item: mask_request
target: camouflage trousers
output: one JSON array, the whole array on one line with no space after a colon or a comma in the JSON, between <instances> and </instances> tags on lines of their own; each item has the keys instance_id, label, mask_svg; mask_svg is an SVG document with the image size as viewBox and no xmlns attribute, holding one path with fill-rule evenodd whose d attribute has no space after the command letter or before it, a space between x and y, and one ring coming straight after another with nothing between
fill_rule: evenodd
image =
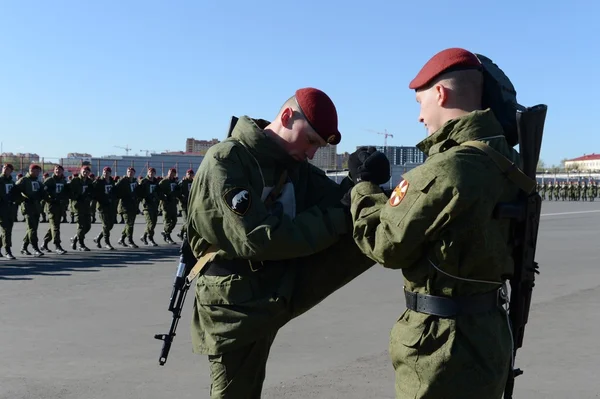
<instances>
[{"instance_id":1,"label":"camouflage trousers","mask_svg":"<svg viewBox=\"0 0 600 399\"><path fill-rule=\"evenodd\" d=\"M60 232L60 227L63 211L59 210L54 212L50 211L48 214L49 227L44 237L44 242L46 243L52 241L54 245L61 245Z\"/></svg>"},{"instance_id":2,"label":"camouflage trousers","mask_svg":"<svg viewBox=\"0 0 600 399\"><path fill-rule=\"evenodd\" d=\"M0 220L0 248L5 248L6 250L10 250L12 246L12 231L14 223L16 219L17 209L11 209L8 205L5 209L1 209Z\"/></svg>"},{"instance_id":3,"label":"camouflage trousers","mask_svg":"<svg viewBox=\"0 0 600 399\"><path fill-rule=\"evenodd\" d=\"M110 233L114 226L116 218L116 212L109 209L104 209L100 208L99 211L99 216L102 223L102 234L104 238L107 242L110 237Z\"/></svg>"},{"instance_id":4,"label":"camouflage trousers","mask_svg":"<svg viewBox=\"0 0 600 399\"><path fill-rule=\"evenodd\" d=\"M23 240L24 246L31 244L34 248L38 248L38 229L40 217L40 213L25 213L25 220L27 228L26 233Z\"/></svg>"},{"instance_id":5,"label":"camouflage trousers","mask_svg":"<svg viewBox=\"0 0 600 399\"><path fill-rule=\"evenodd\" d=\"M124 237L133 237L134 227L135 220L138 212L136 208L136 210L125 212L120 214L124 217L125 223L125 225L123 230L121 234L123 238Z\"/></svg>"},{"instance_id":6,"label":"camouflage trousers","mask_svg":"<svg viewBox=\"0 0 600 399\"><path fill-rule=\"evenodd\" d=\"M155 229L157 222L158 214L158 210L156 209L145 209L144 212L146 222L146 226L145 233L149 238L153 238L154 237Z\"/></svg>"},{"instance_id":7,"label":"camouflage trousers","mask_svg":"<svg viewBox=\"0 0 600 399\"><path fill-rule=\"evenodd\" d=\"M362 254L352 239L352 234L347 234L335 245L324 251L307 257L286 261L248 275L212 276L203 275L198 277L191 330L194 352L208 355L211 373L211 398L260 398L269 351L279 329L291 320L301 315L373 266L374 262Z\"/></svg>"},{"instance_id":8,"label":"camouflage trousers","mask_svg":"<svg viewBox=\"0 0 600 399\"><path fill-rule=\"evenodd\" d=\"M85 235L90 231L91 227L91 213L76 213L76 219L77 227L76 236L80 244L84 243Z\"/></svg>"},{"instance_id":9,"label":"camouflage trousers","mask_svg":"<svg viewBox=\"0 0 600 399\"><path fill-rule=\"evenodd\" d=\"M164 231L167 235L171 234L175 227L177 222L177 206L163 207L163 213Z\"/></svg>"},{"instance_id":10,"label":"camouflage trousers","mask_svg":"<svg viewBox=\"0 0 600 399\"><path fill-rule=\"evenodd\" d=\"M187 216L188 218L187 206L184 206L182 210L182 219L181 232L183 233L187 233Z\"/></svg>"}]
</instances>

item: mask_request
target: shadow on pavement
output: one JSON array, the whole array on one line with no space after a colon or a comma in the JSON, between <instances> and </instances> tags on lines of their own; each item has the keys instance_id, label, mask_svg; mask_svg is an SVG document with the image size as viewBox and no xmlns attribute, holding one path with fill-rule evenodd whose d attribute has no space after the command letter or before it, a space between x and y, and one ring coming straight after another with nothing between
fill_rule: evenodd
<instances>
[{"instance_id":1,"label":"shadow on pavement","mask_svg":"<svg viewBox=\"0 0 600 399\"><path fill-rule=\"evenodd\" d=\"M133 264L138 265L151 264L157 261L166 260L172 260L176 262L180 247L174 245L168 246L164 245L157 247L130 249L119 249L112 251L93 249L89 252L82 252L70 251L64 255L58 255L54 253L48 253L39 258L20 256L15 253L17 259L12 261L0 259L0 280L31 280L33 276L70 276L74 272L98 272L100 268L115 268L126 267Z\"/></svg>"}]
</instances>

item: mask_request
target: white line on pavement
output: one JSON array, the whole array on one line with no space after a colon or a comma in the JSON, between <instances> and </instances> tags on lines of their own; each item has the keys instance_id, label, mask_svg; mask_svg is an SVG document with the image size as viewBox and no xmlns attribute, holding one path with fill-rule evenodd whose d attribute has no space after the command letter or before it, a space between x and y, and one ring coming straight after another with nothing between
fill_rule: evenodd
<instances>
[{"instance_id":1,"label":"white line on pavement","mask_svg":"<svg viewBox=\"0 0 600 399\"><path fill-rule=\"evenodd\" d=\"M577 214L592 213L596 213L600 212L600 210L590 210L586 211L581 211L567 212L555 213L551 213L541 214L541 216L551 216L562 215Z\"/></svg>"}]
</instances>

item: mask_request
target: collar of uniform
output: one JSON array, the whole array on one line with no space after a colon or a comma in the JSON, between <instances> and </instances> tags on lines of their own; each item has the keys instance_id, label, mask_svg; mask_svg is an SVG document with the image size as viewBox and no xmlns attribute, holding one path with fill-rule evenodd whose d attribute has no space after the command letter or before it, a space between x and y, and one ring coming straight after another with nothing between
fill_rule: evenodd
<instances>
[{"instance_id":1,"label":"collar of uniform","mask_svg":"<svg viewBox=\"0 0 600 399\"><path fill-rule=\"evenodd\" d=\"M477 110L458 118L452 119L447 122L437 131L417 144L417 148L429 156L439 152L440 148L446 140L450 139L459 144L467 141L480 139L493 136L502 135L503 133L502 127L495 117L492 111L489 108L485 110Z\"/></svg>"},{"instance_id":2,"label":"collar of uniform","mask_svg":"<svg viewBox=\"0 0 600 399\"><path fill-rule=\"evenodd\" d=\"M270 163L289 166L297 165L298 161L294 160L278 143L264 132L264 128L271 122L261 119L253 119L247 116L241 116L234 128L231 136L245 145L261 164L269 165Z\"/></svg>"}]
</instances>

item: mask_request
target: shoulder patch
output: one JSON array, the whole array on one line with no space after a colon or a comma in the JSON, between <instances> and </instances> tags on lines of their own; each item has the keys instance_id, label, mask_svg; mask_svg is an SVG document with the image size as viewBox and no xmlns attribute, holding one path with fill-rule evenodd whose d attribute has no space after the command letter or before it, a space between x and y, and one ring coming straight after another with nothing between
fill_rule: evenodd
<instances>
[{"instance_id":1,"label":"shoulder patch","mask_svg":"<svg viewBox=\"0 0 600 399\"><path fill-rule=\"evenodd\" d=\"M246 213L250 207L252 200L250 196L250 193L247 189L239 187L234 187L226 192L223 196L223 198L227 206L235 213L242 216L246 214Z\"/></svg>"},{"instance_id":2,"label":"shoulder patch","mask_svg":"<svg viewBox=\"0 0 600 399\"><path fill-rule=\"evenodd\" d=\"M405 196L408 189L409 184L407 180L402 180L398 186L394 189L390 197L389 201L390 205L394 207L400 204L400 203L403 199Z\"/></svg>"}]
</instances>

